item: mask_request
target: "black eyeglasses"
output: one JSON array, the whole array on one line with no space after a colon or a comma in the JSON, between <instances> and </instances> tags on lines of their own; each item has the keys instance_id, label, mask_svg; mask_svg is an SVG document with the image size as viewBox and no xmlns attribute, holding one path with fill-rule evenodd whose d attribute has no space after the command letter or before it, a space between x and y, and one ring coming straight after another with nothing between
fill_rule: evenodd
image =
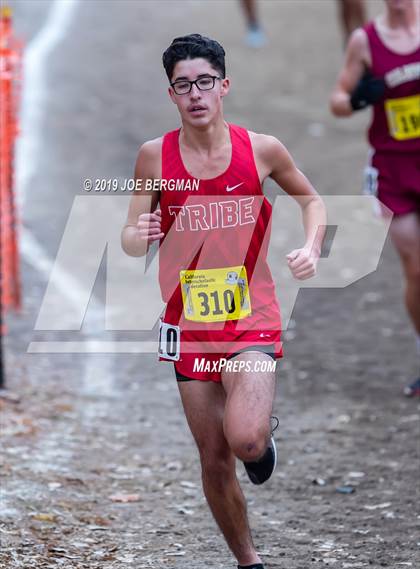
<instances>
[{"instance_id":1,"label":"black eyeglasses","mask_svg":"<svg viewBox=\"0 0 420 569\"><path fill-rule=\"evenodd\" d=\"M213 89L215 84L216 79L220 80L223 78L216 76L205 76L199 78L194 81L184 80L180 80L170 84L174 90L176 94L181 95L190 93L193 85L196 85L199 90L204 91Z\"/></svg>"}]
</instances>

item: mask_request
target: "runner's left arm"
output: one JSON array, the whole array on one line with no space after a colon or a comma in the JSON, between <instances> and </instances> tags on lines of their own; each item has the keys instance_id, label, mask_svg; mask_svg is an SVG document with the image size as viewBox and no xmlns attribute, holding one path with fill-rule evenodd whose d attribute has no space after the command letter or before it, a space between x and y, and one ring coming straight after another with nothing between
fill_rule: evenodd
<instances>
[{"instance_id":1,"label":"runner's left arm","mask_svg":"<svg viewBox=\"0 0 420 569\"><path fill-rule=\"evenodd\" d=\"M314 276L318 260L320 256L326 229L327 221L326 209L322 199L304 175L296 166L287 149L274 137L265 137L264 146L265 162L268 166L269 175L285 192L296 200L301 207L303 223L306 237L303 247L293 250L287 255L288 265L294 277L301 280Z\"/></svg>"}]
</instances>

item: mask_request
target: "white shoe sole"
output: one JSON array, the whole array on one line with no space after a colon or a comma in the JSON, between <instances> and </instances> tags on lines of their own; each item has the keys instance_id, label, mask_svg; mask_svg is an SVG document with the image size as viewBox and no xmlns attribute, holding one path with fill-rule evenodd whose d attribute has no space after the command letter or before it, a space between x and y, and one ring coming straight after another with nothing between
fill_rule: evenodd
<instances>
[{"instance_id":1,"label":"white shoe sole","mask_svg":"<svg viewBox=\"0 0 420 569\"><path fill-rule=\"evenodd\" d=\"M275 470L277 465L277 452L275 440L273 436L271 436L271 441L274 452L274 464L272 473L270 477L271 477Z\"/></svg>"}]
</instances>

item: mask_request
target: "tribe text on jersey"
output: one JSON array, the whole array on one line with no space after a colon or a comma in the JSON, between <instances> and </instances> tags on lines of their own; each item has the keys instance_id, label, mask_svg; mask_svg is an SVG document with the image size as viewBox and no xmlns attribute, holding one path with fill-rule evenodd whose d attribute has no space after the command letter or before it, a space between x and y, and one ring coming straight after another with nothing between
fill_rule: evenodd
<instances>
[{"instance_id":1,"label":"tribe text on jersey","mask_svg":"<svg viewBox=\"0 0 420 569\"><path fill-rule=\"evenodd\" d=\"M205 203L190 203L180 206L168 206L168 213L173 219L176 231L183 231L187 230L192 231L207 230L240 226L248 224L255 224L256 220L253 214L253 207L254 197L246 197L235 201L231 200L221 201L212 201Z\"/></svg>"}]
</instances>

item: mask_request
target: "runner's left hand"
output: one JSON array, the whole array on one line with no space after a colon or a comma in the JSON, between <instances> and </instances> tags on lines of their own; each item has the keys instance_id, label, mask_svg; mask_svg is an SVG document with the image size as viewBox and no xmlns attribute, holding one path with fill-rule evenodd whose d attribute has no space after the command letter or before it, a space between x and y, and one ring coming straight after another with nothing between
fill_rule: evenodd
<instances>
[{"instance_id":1,"label":"runner's left hand","mask_svg":"<svg viewBox=\"0 0 420 569\"><path fill-rule=\"evenodd\" d=\"M294 278L301 280L305 280L312 277L316 274L316 269L319 257L312 252L311 249L306 248L302 248L291 251L286 257L288 262L288 266Z\"/></svg>"}]
</instances>

